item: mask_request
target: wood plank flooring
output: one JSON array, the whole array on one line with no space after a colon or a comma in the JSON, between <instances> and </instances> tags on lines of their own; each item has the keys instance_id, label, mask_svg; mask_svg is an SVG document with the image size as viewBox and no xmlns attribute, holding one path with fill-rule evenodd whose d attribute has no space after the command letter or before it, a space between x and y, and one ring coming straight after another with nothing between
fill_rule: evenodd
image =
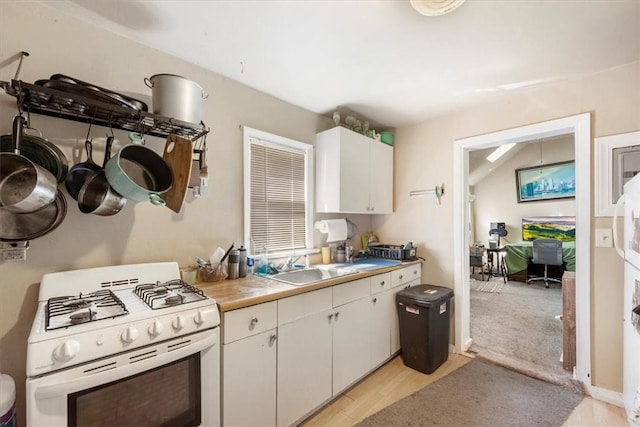
<instances>
[{"instance_id":1,"label":"wood plank flooring","mask_svg":"<svg viewBox=\"0 0 640 427\"><path fill-rule=\"evenodd\" d=\"M403 363L400 356L396 357L327 406L306 421L304 425L310 427L329 426L334 427L353 426L368 416L423 388L427 385L439 379L470 361L469 357L457 354L450 354L448 360L432 374L427 375L407 367ZM564 425L565 427L584 426L601 426L622 427L627 426L623 409L594 399L587 396L576 408Z\"/></svg>"}]
</instances>

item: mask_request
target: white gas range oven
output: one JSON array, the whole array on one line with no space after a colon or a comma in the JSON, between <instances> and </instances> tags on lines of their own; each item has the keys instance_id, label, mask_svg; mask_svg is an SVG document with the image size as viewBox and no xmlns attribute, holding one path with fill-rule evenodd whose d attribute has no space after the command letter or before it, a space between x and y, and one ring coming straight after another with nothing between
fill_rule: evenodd
<instances>
[{"instance_id":1,"label":"white gas range oven","mask_svg":"<svg viewBox=\"0 0 640 427\"><path fill-rule=\"evenodd\" d=\"M203 294L200 290L181 281L177 263L166 262L104 267L45 274L40 285L38 310L28 339L26 392L27 408L27 425L32 426L216 426L220 424L220 377L219 312L215 301Z\"/></svg>"}]
</instances>

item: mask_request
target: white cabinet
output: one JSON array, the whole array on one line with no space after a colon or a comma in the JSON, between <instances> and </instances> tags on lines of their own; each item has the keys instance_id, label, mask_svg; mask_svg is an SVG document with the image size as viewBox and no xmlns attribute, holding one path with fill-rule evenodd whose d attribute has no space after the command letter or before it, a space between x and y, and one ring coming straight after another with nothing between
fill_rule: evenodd
<instances>
[{"instance_id":1,"label":"white cabinet","mask_svg":"<svg viewBox=\"0 0 640 427\"><path fill-rule=\"evenodd\" d=\"M395 299L395 294L400 291L419 284L421 283L421 264L414 264L391 272L391 297L388 303L389 316L391 316L391 354L397 353L401 348L400 343L399 324Z\"/></svg>"},{"instance_id":2,"label":"white cabinet","mask_svg":"<svg viewBox=\"0 0 640 427\"><path fill-rule=\"evenodd\" d=\"M391 355L391 336L392 316L396 313L390 313L389 307L393 305L393 292L389 290L370 296L371 320L371 364L374 369L387 360Z\"/></svg>"},{"instance_id":3,"label":"white cabinet","mask_svg":"<svg viewBox=\"0 0 640 427\"><path fill-rule=\"evenodd\" d=\"M278 300L278 325L277 426L289 426L331 398L332 394L332 325L329 318L332 314L332 288L325 288L319 290Z\"/></svg>"},{"instance_id":4,"label":"white cabinet","mask_svg":"<svg viewBox=\"0 0 640 427\"><path fill-rule=\"evenodd\" d=\"M370 278L366 278L333 286L333 312L330 319L333 325L333 395L335 396L369 372L371 368L370 305L369 299L370 295Z\"/></svg>"},{"instance_id":5,"label":"white cabinet","mask_svg":"<svg viewBox=\"0 0 640 427\"><path fill-rule=\"evenodd\" d=\"M222 393L223 426L276 425L276 393L277 321L277 305L275 301L224 313L223 322L224 336L223 355Z\"/></svg>"},{"instance_id":6,"label":"white cabinet","mask_svg":"<svg viewBox=\"0 0 640 427\"><path fill-rule=\"evenodd\" d=\"M324 213L353 213L384 214L393 213L393 147L339 126L316 134L316 211Z\"/></svg>"}]
</instances>

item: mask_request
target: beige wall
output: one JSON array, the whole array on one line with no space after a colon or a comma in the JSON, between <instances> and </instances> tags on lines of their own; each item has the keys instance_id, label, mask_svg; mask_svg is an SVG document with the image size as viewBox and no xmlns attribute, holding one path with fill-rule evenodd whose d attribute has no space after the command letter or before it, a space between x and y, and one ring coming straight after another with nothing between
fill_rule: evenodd
<instances>
[{"instance_id":1,"label":"beige wall","mask_svg":"<svg viewBox=\"0 0 640 427\"><path fill-rule=\"evenodd\" d=\"M81 214L72 198L68 197L68 214L61 226L50 234L32 241L25 262L0 262L0 372L11 375L17 382L19 419L24 422L24 393L26 342L36 308L39 281L43 274L55 271L117 264L174 260L183 266L192 263L194 256L208 257L217 246L227 247L232 241L239 245L243 237L242 204L242 124L310 144L314 142L316 133L328 128L330 120L223 77L68 17L39 3L10 1L0 1L0 81L13 78L18 63L6 61L22 50L30 53L24 64L19 78L29 83L60 73L118 91L139 93L150 98L150 91L144 84L143 79L157 73L171 73L184 76L199 83L211 96L204 102L203 121L212 129L207 139L210 195L196 199L188 195L185 207L180 214L145 203L129 202L123 211L111 218ZM65 152L72 164L78 161L88 125L32 114L32 124ZM0 93L0 134L10 133L12 116L17 112L15 98ZM101 160L106 129L94 127L92 135L97 143L94 159ZM360 232L371 231L371 219L365 215L348 215ZM164 139L148 137L148 144L158 152L164 149ZM127 142L126 133L117 130L115 150ZM336 215L319 215L318 219L332 218ZM356 238L353 243L358 247L360 239ZM326 235L316 235L325 241Z\"/></svg>"},{"instance_id":2,"label":"beige wall","mask_svg":"<svg viewBox=\"0 0 640 427\"><path fill-rule=\"evenodd\" d=\"M433 196L410 197L409 192L414 189L429 188L441 183L449 190L453 182L452 167L453 145L455 140L586 112L592 112L592 137L603 136L640 130L640 63L631 64L589 76L565 81L556 85L543 87L503 96L488 104L397 130L395 138L395 177L394 194L396 211L392 217L374 218L374 226L384 241L408 235L420 245L419 253L427 259L422 276L425 282L453 287L454 282L452 233L453 227L453 198L463 196L448 190L439 206ZM591 377L595 386L620 392L622 388L622 262L611 248L595 248L592 239L591 292L591 349L592 362ZM610 218L597 218L593 227L611 227Z\"/></svg>"},{"instance_id":3,"label":"beige wall","mask_svg":"<svg viewBox=\"0 0 640 427\"><path fill-rule=\"evenodd\" d=\"M472 192L475 196L475 200L471 205L471 210L474 217L474 242L481 242L488 246L488 233L491 222L505 222L507 233L506 240L510 242L521 242L522 230L521 224L522 217L533 216L575 216L575 203L573 199L550 200L535 202L518 203L515 176L515 169L570 160L574 160L574 138L566 136L545 141L521 143L524 147L475 185Z\"/></svg>"}]
</instances>

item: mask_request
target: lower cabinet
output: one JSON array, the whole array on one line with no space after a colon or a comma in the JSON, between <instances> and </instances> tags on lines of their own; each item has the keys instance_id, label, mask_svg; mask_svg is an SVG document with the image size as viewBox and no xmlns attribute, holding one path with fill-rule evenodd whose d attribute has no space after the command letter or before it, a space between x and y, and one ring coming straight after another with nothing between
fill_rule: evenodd
<instances>
[{"instance_id":1,"label":"lower cabinet","mask_svg":"<svg viewBox=\"0 0 640 427\"><path fill-rule=\"evenodd\" d=\"M276 376L277 346L277 303L274 301L224 313L223 317L222 376L222 425L227 426L273 426L276 422Z\"/></svg>"},{"instance_id":2,"label":"lower cabinet","mask_svg":"<svg viewBox=\"0 0 640 427\"><path fill-rule=\"evenodd\" d=\"M283 299L278 301L279 318L278 323L277 398L277 426L289 426L332 397L332 325L330 319L332 312L331 287Z\"/></svg>"},{"instance_id":3,"label":"lower cabinet","mask_svg":"<svg viewBox=\"0 0 640 427\"><path fill-rule=\"evenodd\" d=\"M333 395L336 395L370 371L371 367L370 352L371 341L370 336L370 312L369 297L365 297L334 308L333 319Z\"/></svg>"},{"instance_id":4,"label":"lower cabinet","mask_svg":"<svg viewBox=\"0 0 640 427\"><path fill-rule=\"evenodd\" d=\"M398 323L395 305L395 294L404 288L420 283L420 266L404 269L357 280L302 294L225 313L223 319L224 336L222 378L223 426L288 426L298 422L386 361L400 349Z\"/></svg>"},{"instance_id":5,"label":"lower cabinet","mask_svg":"<svg viewBox=\"0 0 640 427\"><path fill-rule=\"evenodd\" d=\"M276 359L277 353L276 328L268 331L224 345L223 352L223 426L274 426L276 421Z\"/></svg>"}]
</instances>

